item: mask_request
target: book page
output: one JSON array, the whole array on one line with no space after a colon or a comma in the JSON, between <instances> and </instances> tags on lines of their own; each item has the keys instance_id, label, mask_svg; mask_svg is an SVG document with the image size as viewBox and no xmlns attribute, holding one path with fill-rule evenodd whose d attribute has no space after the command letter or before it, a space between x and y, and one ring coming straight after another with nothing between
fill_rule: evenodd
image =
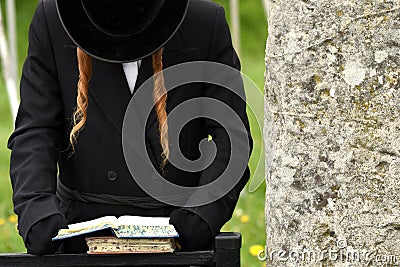
<instances>
[{"instance_id":1,"label":"book page","mask_svg":"<svg viewBox=\"0 0 400 267\"><path fill-rule=\"evenodd\" d=\"M87 229L96 228L100 227L113 226L117 219L115 216L105 216L93 220L77 223L68 225L68 230L67 228L65 232L74 232L81 231Z\"/></svg>"},{"instance_id":2,"label":"book page","mask_svg":"<svg viewBox=\"0 0 400 267\"><path fill-rule=\"evenodd\" d=\"M105 216L100 218L92 220L79 223L73 224L68 225L68 229L63 229L59 230L57 236L51 239L54 241L77 236L94 232L102 230L109 228L111 228L115 222L116 222L117 218L113 216Z\"/></svg>"}]
</instances>

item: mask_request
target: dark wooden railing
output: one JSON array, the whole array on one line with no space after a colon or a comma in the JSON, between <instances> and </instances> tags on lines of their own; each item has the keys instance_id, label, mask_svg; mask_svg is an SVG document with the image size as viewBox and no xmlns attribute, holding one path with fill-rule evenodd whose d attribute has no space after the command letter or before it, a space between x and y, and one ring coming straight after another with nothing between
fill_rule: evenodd
<instances>
[{"instance_id":1,"label":"dark wooden railing","mask_svg":"<svg viewBox=\"0 0 400 267\"><path fill-rule=\"evenodd\" d=\"M183 252L152 254L131 254L109 255L70 254L60 254L40 256L36 256L28 254L19 253L9 254L0 254L0 266L22 266L39 266L43 267L48 266L54 267L63 266L83 266L87 267L94 266L203 266L226 267L240 267L240 259L241 237L240 233L231 233L225 232L215 237L215 249L207 251Z\"/></svg>"}]
</instances>

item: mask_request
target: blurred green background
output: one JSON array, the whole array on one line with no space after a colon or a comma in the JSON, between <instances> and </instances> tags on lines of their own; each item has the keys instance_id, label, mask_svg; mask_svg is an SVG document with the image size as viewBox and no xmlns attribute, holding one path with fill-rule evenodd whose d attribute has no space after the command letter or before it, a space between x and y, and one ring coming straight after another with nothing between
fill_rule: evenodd
<instances>
[{"instance_id":1,"label":"blurred green background","mask_svg":"<svg viewBox=\"0 0 400 267\"><path fill-rule=\"evenodd\" d=\"M2 77L0 83L0 253L9 252L25 252L23 243L16 229L17 218L13 212L11 183L9 177L9 159L10 153L6 146L7 140L13 129L12 120L5 87ZM257 191L250 193L247 187L243 190L232 220L225 225L223 230L241 232L243 236L242 255L242 266L266 266L257 259L257 252L265 246L265 222L264 213L265 185L262 185ZM240 0L241 34L241 51L240 56L242 64L242 71L253 80L262 93L264 85L264 53L267 34L267 24L261 0ZM29 25L38 0L16 0L19 62L20 70L27 52L28 41L27 40ZM259 151L261 144L261 137L259 132L253 131L254 151ZM225 7L227 19L230 20L229 0L216 0ZM251 170L254 171L258 155L254 154L251 159ZM256 128L254 120L250 115L252 130ZM247 91L247 94L261 94L253 91ZM4 0L0 0L2 5L4 13Z\"/></svg>"}]
</instances>

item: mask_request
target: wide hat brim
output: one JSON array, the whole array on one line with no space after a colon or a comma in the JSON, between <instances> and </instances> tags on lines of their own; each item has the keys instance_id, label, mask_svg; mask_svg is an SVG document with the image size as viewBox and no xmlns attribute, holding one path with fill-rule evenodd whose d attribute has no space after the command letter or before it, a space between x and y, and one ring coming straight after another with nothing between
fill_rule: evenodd
<instances>
[{"instance_id":1,"label":"wide hat brim","mask_svg":"<svg viewBox=\"0 0 400 267\"><path fill-rule=\"evenodd\" d=\"M136 61L153 54L167 43L176 32L183 21L187 11L189 0L166 0L160 12L151 24L145 29L137 34L126 37L115 37L104 33L94 26L88 17L81 4L81 0L56 0L58 14L64 28L69 36L76 45L91 56L100 60L115 63L123 63Z\"/></svg>"}]
</instances>

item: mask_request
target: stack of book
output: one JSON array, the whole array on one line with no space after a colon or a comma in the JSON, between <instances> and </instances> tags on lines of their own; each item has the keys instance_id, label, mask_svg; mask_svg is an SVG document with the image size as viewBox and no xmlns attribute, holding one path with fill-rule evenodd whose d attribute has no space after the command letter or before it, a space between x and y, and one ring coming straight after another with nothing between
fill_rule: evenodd
<instances>
[{"instance_id":1,"label":"stack of book","mask_svg":"<svg viewBox=\"0 0 400 267\"><path fill-rule=\"evenodd\" d=\"M94 220L68 225L68 229L61 229L53 240L60 240L82 235L87 235L99 231L109 229L113 236L89 236L85 238L89 249L88 254L107 254L130 253L172 253L175 249L177 245L176 239L178 234L173 225L169 225L169 218L165 217L122 216L118 218L114 216L106 216Z\"/></svg>"}]
</instances>

